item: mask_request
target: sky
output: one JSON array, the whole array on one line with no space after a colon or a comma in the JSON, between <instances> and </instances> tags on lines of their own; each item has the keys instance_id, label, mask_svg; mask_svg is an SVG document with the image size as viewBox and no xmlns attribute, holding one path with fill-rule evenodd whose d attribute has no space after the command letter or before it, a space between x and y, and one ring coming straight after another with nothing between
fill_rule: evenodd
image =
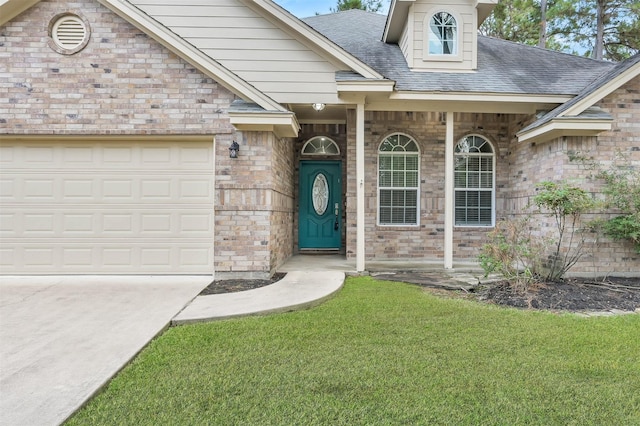
<instances>
[{"instance_id":1,"label":"sky","mask_svg":"<svg viewBox=\"0 0 640 426\"><path fill-rule=\"evenodd\" d=\"M278 4L299 18L303 18L316 15L316 12L322 14L330 13L330 9L335 7L337 3L337 0L273 0ZM383 0L383 8L382 13L386 13L388 9L389 0Z\"/></svg>"}]
</instances>

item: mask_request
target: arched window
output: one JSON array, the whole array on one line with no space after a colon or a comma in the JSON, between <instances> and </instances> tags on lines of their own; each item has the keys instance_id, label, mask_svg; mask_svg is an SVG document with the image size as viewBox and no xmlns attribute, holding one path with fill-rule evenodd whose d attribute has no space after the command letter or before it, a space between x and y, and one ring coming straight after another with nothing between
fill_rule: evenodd
<instances>
[{"instance_id":1,"label":"arched window","mask_svg":"<svg viewBox=\"0 0 640 426\"><path fill-rule=\"evenodd\" d=\"M419 149L415 139L400 133L394 133L383 140L379 146L378 155L378 224L383 225L418 225L419 193Z\"/></svg>"},{"instance_id":2,"label":"arched window","mask_svg":"<svg viewBox=\"0 0 640 426\"><path fill-rule=\"evenodd\" d=\"M493 148L488 140L478 135L470 135L461 139L456 146L454 155L455 173L455 225L460 226L493 226L494 222L495 176L495 157Z\"/></svg>"},{"instance_id":3,"label":"arched window","mask_svg":"<svg viewBox=\"0 0 640 426\"><path fill-rule=\"evenodd\" d=\"M458 50L457 42L458 36L458 24L454 16L447 12L441 11L434 14L431 18L429 24L428 39L430 55L458 55Z\"/></svg>"},{"instance_id":4,"label":"arched window","mask_svg":"<svg viewBox=\"0 0 640 426\"><path fill-rule=\"evenodd\" d=\"M329 138L322 136L318 136L312 138L303 145L302 154L307 155L339 155L340 151L338 146L336 142Z\"/></svg>"}]
</instances>

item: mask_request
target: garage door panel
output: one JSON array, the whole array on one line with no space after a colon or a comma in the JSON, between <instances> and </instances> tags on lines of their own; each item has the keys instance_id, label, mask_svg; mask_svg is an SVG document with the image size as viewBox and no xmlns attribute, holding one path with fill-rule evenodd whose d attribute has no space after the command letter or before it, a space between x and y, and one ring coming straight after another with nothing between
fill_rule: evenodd
<instances>
[{"instance_id":1,"label":"garage door panel","mask_svg":"<svg viewBox=\"0 0 640 426\"><path fill-rule=\"evenodd\" d=\"M213 273L213 156L212 143L194 142L153 142L119 143L105 142L33 144L8 146L4 141L0 150L0 196L2 200L0 207L0 269L5 273Z\"/></svg>"}]
</instances>

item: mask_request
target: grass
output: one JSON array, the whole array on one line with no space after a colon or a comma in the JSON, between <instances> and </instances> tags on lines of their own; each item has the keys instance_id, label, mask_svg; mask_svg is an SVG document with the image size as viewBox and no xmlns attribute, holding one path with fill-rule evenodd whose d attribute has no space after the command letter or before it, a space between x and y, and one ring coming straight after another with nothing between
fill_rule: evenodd
<instances>
[{"instance_id":1,"label":"grass","mask_svg":"<svg viewBox=\"0 0 640 426\"><path fill-rule=\"evenodd\" d=\"M411 425L419 424L458 425L640 425L640 315L591 318L492 307L465 300L437 298L412 285L376 281L367 277L349 278L339 296L312 310L171 328L154 341L95 398L69 421L69 425Z\"/></svg>"}]
</instances>

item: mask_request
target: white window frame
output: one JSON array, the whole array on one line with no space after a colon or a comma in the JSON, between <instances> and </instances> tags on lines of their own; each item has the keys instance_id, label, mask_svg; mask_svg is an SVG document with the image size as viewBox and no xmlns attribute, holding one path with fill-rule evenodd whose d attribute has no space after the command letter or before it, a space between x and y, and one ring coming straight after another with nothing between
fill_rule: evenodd
<instances>
[{"instance_id":1,"label":"white window frame","mask_svg":"<svg viewBox=\"0 0 640 426\"><path fill-rule=\"evenodd\" d=\"M468 134L458 140L454 148L454 198L452 201L454 205L454 226L457 228L490 228L495 226L496 208L496 152L495 145L485 136L478 134ZM463 188L457 188L455 180L455 171L456 157L461 157L465 155L456 153L459 144L469 137L479 138L483 139L490 147L493 153L471 153L466 155L482 158L492 157L492 184L491 188L471 188L467 187ZM457 192L466 192L468 191L491 192L491 224L467 223L458 223L456 219L456 206L455 202Z\"/></svg>"},{"instance_id":2,"label":"white window frame","mask_svg":"<svg viewBox=\"0 0 640 426\"><path fill-rule=\"evenodd\" d=\"M377 176L377 225L383 227L420 227L420 208L421 204L420 195L420 182L421 177L420 168L421 153L419 144L415 138L405 133L399 132L394 132L384 137L378 146L377 157L377 166L376 170ZM381 222L381 190L400 190L405 191L415 189L416 195L416 223L391 223ZM380 180L380 161L381 155L388 156L405 156L409 155L417 157L417 184L415 188L411 187L396 187L390 186L381 187ZM387 140L393 136L406 137L415 144L417 151L381 151L381 147Z\"/></svg>"},{"instance_id":3,"label":"white window frame","mask_svg":"<svg viewBox=\"0 0 640 426\"><path fill-rule=\"evenodd\" d=\"M330 138L326 136L316 136L309 139L304 145L301 151L301 154L307 156L338 156L341 154L339 145L335 141ZM329 142L329 144L335 147L338 153L309 152L305 152L308 146L310 145L315 148L314 142L318 140L322 142Z\"/></svg>"},{"instance_id":4,"label":"white window frame","mask_svg":"<svg viewBox=\"0 0 640 426\"><path fill-rule=\"evenodd\" d=\"M423 56L425 60L438 61L462 61L462 51L463 47L462 43L464 27L463 20L459 13L453 10L435 9L427 13L423 21L424 35ZM446 13L453 17L456 23L455 49L455 53L447 54L436 54L430 52L430 43L432 39L431 25L431 21L437 13Z\"/></svg>"}]
</instances>

